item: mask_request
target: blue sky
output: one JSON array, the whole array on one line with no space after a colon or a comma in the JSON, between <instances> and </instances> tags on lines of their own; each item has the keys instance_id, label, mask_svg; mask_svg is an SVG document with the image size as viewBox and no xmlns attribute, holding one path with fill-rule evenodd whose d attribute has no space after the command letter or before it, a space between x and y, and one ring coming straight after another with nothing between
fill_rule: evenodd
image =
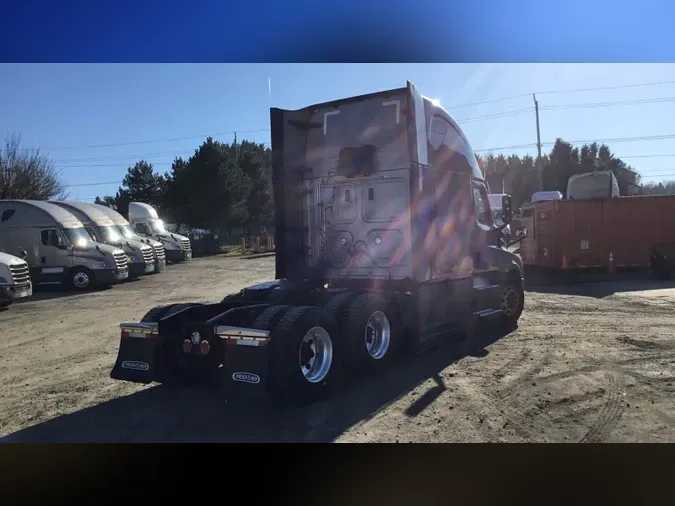
<instances>
[{"instance_id":1,"label":"blue sky","mask_svg":"<svg viewBox=\"0 0 675 506\"><path fill-rule=\"evenodd\" d=\"M158 172L168 171L175 156L189 156L208 134L222 141L231 141L236 130L240 139L269 143L269 107L298 108L313 103L405 85L411 79L425 95L438 99L460 123L475 150L536 143L535 117L533 111L488 118L480 118L534 107L530 93L538 92L542 143L546 152L557 136L569 141L673 135L670 139L608 143L615 153L637 168L647 181L675 178L675 64L21 64L0 64L0 128L2 133L21 132L23 146L49 152L69 184L115 182L111 184L70 187L71 198L84 199L115 192L128 167L142 158L152 163ZM546 110L546 107L636 101L661 98L672 99L660 102ZM506 150L506 154L535 154L535 146ZM558 93L543 92L624 86L619 89ZM470 104L521 95L527 96L475 105ZM670 83L648 86L627 86L666 81ZM649 177L669 173L673 177Z\"/></svg>"}]
</instances>

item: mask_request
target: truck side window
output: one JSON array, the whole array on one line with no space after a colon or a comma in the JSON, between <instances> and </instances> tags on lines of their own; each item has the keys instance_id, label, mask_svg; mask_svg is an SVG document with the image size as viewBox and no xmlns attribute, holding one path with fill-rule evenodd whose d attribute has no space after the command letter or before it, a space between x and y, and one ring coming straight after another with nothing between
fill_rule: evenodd
<instances>
[{"instance_id":1,"label":"truck side window","mask_svg":"<svg viewBox=\"0 0 675 506\"><path fill-rule=\"evenodd\" d=\"M56 230L50 229L52 230L41 230L41 240L42 244L48 246L59 247L63 242L60 236Z\"/></svg>"},{"instance_id":2,"label":"truck side window","mask_svg":"<svg viewBox=\"0 0 675 506\"><path fill-rule=\"evenodd\" d=\"M144 223L136 223L135 228L136 232L140 235L146 235L144 236L150 235L149 230L146 224Z\"/></svg>"},{"instance_id":3,"label":"truck side window","mask_svg":"<svg viewBox=\"0 0 675 506\"><path fill-rule=\"evenodd\" d=\"M476 182L473 182L473 188L474 202L477 222L481 225L487 227L492 227L494 222L491 210L489 205L489 201L487 191L484 185Z\"/></svg>"},{"instance_id":4,"label":"truck side window","mask_svg":"<svg viewBox=\"0 0 675 506\"><path fill-rule=\"evenodd\" d=\"M11 209L10 209L3 211L1 218L0 217L0 222L5 222L15 214L15 210Z\"/></svg>"}]
</instances>

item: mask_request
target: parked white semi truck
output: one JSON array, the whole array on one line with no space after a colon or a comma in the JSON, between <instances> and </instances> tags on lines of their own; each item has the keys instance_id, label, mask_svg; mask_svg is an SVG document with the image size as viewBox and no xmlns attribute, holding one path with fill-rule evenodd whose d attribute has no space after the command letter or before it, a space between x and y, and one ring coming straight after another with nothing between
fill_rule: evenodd
<instances>
[{"instance_id":1,"label":"parked white semi truck","mask_svg":"<svg viewBox=\"0 0 675 506\"><path fill-rule=\"evenodd\" d=\"M166 265L166 260L165 249L162 243L151 238L147 238L141 237L134 232L130 224L120 213L109 207L97 204L87 204L106 214L113 222L121 236L126 240L144 242L154 249L153 250L155 265L155 273L165 271Z\"/></svg>"},{"instance_id":2,"label":"parked white semi truck","mask_svg":"<svg viewBox=\"0 0 675 506\"><path fill-rule=\"evenodd\" d=\"M567 200L578 199L611 198L620 196L620 190L616 176L610 170L596 170L596 171L578 174L572 176L568 179L566 197Z\"/></svg>"},{"instance_id":3,"label":"parked white semi truck","mask_svg":"<svg viewBox=\"0 0 675 506\"><path fill-rule=\"evenodd\" d=\"M0 252L0 309L5 308L12 304L15 300L33 295L32 294L32 286L28 264L20 258L9 254ZM0 249L3 247L0 243Z\"/></svg>"},{"instance_id":4,"label":"parked white semi truck","mask_svg":"<svg viewBox=\"0 0 675 506\"><path fill-rule=\"evenodd\" d=\"M221 380L253 393L266 390L277 395L310 400L326 396L341 380L367 372L382 373L396 355L417 353L437 343L465 339L482 320L490 320L507 332L515 327L524 307L523 268L521 258L501 247L501 230L495 225L485 181L468 141L456 122L437 102L423 97L410 82L406 87L313 105L297 110L271 109L272 170L275 212L276 280L251 286L216 303L183 302L151 308L139 322L121 323L120 348L111 378L141 383L160 382L177 384ZM512 217L510 197L502 201L503 223L509 223Z\"/></svg>"},{"instance_id":5,"label":"parked white semi truck","mask_svg":"<svg viewBox=\"0 0 675 506\"><path fill-rule=\"evenodd\" d=\"M155 273L155 266L153 249L145 243L131 239L125 239L118 231L112 220L103 212L85 203L74 201L52 201L50 202L69 211L83 223L92 240L98 243L110 245L123 250L127 259L130 279L143 275Z\"/></svg>"},{"instance_id":6,"label":"parked white semi truck","mask_svg":"<svg viewBox=\"0 0 675 506\"><path fill-rule=\"evenodd\" d=\"M121 249L92 241L82 222L64 208L45 201L19 200L0 200L0 242L4 251L11 254L21 255L25 252L25 259L29 266L33 285L41 285L66 284L78 290L90 289L98 284L108 285L117 283L128 278L128 267L125 253Z\"/></svg>"},{"instance_id":7,"label":"parked white semi truck","mask_svg":"<svg viewBox=\"0 0 675 506\"><path fill-rule=\"evenodd\" d=\"M179 234L167 231L166 227L163 221L159 219L157 211L151 206L147 204L138 202L131 202L129 205L129 221L137 235L142 237L155 239L159 241L164 245L166 258L170 262L180 262L192 259L192 250L189 238Z\"/></svg>"}]
</instances>

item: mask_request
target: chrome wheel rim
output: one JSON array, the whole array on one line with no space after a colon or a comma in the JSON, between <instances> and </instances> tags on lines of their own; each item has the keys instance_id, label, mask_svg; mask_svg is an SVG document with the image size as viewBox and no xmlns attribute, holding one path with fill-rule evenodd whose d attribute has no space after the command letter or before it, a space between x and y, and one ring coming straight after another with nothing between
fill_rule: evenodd
<instances>
[{"instance_id":1,"label":"chrome wheel rim","mask_svg":"<svg viewBox=\"0 0 675 506\"><path fill-rule=\"evenodd\" d=\"M384 357L388 350L391 340L391 330L390 323L386 315L381 311L377 311L372 313L368 320L365 331L365 341L367 350L371 358L378 360Z\"/></svg>"},{"instance_id":2,"label":"chrome wheel rim","mask_svg":"<svg viewBox=\"0 0 675 506\"><path fill-rule=\"evenodd\" d=\"M503 314L508 317L513 316L517 311L518 307L520 303L520 295L518 291L515 287L511 286L506 286L502 292L501 305L501 309Z\"/></svg>"},{"instance_id":3,"label":"chrome wheel rim","mask_svg":"<svg viewBox=\"0 0 675 506\"><path fill-rule=\"evenodd\" d=\"M89 284L90 280L88 275L84 272L77 272L73 278L73 282L76 287L81 288L86 288Z\"/></svg>"},{"instance_id":4,"label":"chrome wheel rim","mask_svg":"<svg viewBox=\"0 0 675 506\"><path fill-rule=\"evenodd\" d=\"M305 379L311 383L318 383L324 380L327 376L331 368L333 357L333 345L332 340L328 332L323 327L313 327L304 335L299 352L299 365Z\"/></svg>"}]
</instances>

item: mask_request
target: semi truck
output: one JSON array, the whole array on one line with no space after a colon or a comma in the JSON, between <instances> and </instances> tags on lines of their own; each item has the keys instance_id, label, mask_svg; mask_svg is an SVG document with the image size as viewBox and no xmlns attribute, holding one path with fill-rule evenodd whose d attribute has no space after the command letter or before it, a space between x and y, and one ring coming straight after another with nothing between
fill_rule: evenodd
<instances>
[{"instance_id":1,"label":"semi truck","mask_svg":"<svg viewBox=\"0 0 675 506\"><path fill-rule=\"evenodd\" d=\"M574 175L569 178L567 183L566 200L581 199L606 198L620 197L620 190L616 176L609 170L598 170Z\"/></svg>"},{"instance_id":2,"label":"semi truck","mask_svg":"<svg viewBox=\"0 0 675 506\"><path fill-rule=\"evenodd\" d=\"M66 284L77 290L87 290L98 284L109 285L115 284L128 278L128 267L125 253L120 249L104 244L98 244L92 241L83 224L72 213L61 207L45 201L21 200L0 200L0 243L5 252L21 256L25 253L25 260L29 266L33 286Z\"/></svg>"},{"instance_id":3,"label":"semi truck","mask_svg":"<svg viewBox=\"0 0 675 506\"><path fill-rule=\"evenodd\" d=\"M153 249L155 273L164 271L166 267L166 262L165 249L161 242L152 239L139 237L133 230L130 224L120 213L109 207L97 204L87 204L105 214L113 221L114 225L121 236L128 241L136 241L147 244Z\"/></svg>"},{"instance_id":4,"label":"semi truck","mask_svg":"<svg viewBox=\"0 0 675 506\"><path fill-rule=\"evenodd\" d=\"M165 224L159 217L157 212L153 207L148 204L139 202L131 202L129 205L129 221L138 236L155 239L163 244L165 249L166 259L170 262L179 262L191 260L192 255L192 250L189 238L179 234L167 231Z\"/></svg>"},{"instance_id":5,"label":"semi truck","mask_svg":"<svg viewBox=\"0 0 675 506\"><path fill-rule=\"evenodd\" d=\"M562 200L563 196L561 192L557 191L538 191L533 194L531 198L531 202L529 203L534 203L555 200Z\"/></svg>"},{"instance_id":6,"label":"semi truck","mask_svg":"<svg viewBox=\"0 0 675 506\"><path fill-rule=\"evenodd\" d=\"M9 254L0 252L0 310L13 304L16 299L32 296L32 286L28 264L20 258Z\"/></svg>"},{"instance_id":7,"label":"semi truck","mask_svg":"<svg viewBox=\"0 0 675 506\"><path fill-rule=\"evenodd\" d=\"M128 264L129 278L135 278L139 276L155 272L154 254L152 248L143 242L132 239L126 239L119 232L111 219L103 212L85 203L74 201L51 201L52 203L69 211L83 223L90 236L96 243L107 244L120 249L124 251Z\"/></svg>"},{"instance_id":8,"label":"semi truck","mask_svg":"<svg viewBox=\"0 0 675 506\"><path fill-rule=\"evenodd\" d=\"M347 376L379 372L392 364L393 357L427 350L442 340L467 339L482 319L512 330L524 308L523 269L519 257L500 247L500 229L494 223L485 181L468 140L452 117L435 101L424 97L410 81L406 87L289 110L274 108L270 110L273 190L275 207L275 280L251 286L211 304L181 302L152 308L138 322L122 322L118 357L111 373L112 379L143 383L157 382L178 385L215 381L287 399L310 401L325 397ZM502 205L504 223L511 221L511 199L505 195Z\"/></svg>"}]
</instances>

